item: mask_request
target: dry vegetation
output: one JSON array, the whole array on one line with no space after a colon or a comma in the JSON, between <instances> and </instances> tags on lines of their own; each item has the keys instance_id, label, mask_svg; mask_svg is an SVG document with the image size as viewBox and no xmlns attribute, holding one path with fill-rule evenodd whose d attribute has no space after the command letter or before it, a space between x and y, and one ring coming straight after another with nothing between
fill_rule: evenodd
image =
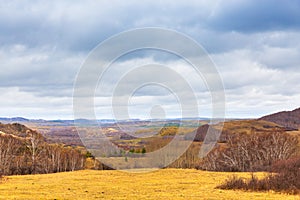
<instances>
[{"instance_id":1,"label":"dry vegetation","mask_svg":"<svg viewBox=\"0 0 300 200\"><path fill-rule=\"evenodd\" d=\"M130 173L118 171L95 171L89 170L73 172L66 172L54 174L15 176L9 176L4 179L5 183L0 184L0 199L96 199L94 198L103 199L240 199L300 199L299 196L282 194L271 192L251 192L215 189L217 185L223 183L228 175L233 173L217 172L206 172L190 169L166 169L158 171L145 173ZM235 173L238 177L250 178L250 173ZM260 177L265 176L261 173L256 174Z\"/></svg>"},{"instance_id":2,"label":"dry vegetation","mask_svg":"<svg viewBox=\"0 0 300 200\"><path fill-rule=\"evenodd\" d=\"M262 117L261 119L263 120L267 120L268 121L273 122L284 127L286 127L292 130L293 129L298 129L300 126L300 108L299 108L292 111L285 111L277 113Z\"/></svg>"},{"instance_id":3,"label":"dry vegetation","mask_svg":"<svg viewBox=\"0 0 300 200\"><path fill-rule=\"evenodd\" d=\"M278 162L272 165L272 173L270 173L266 176L260 179L253 174L252 174L251 178L247 179L243 179L239 177L235 176L231 176L226 182L216 188L227 189L243 189L255 191L266 191L270 190L284 192L290 194L300 194L300 157L294 157L289 159L285 160L278 161Z\"/></svg>"},{"instance_id":4,"label":"dry vegetation","mask_svg":"<svg viewBox=\"0 0 300 200\"><path fill-rule=\"evenodd\" d=\"M284 132L276 132L275 130L272 132L263 133L257 132L259 133L254 132L251 134L236 134L229 136L227 141L226 146L218 146L205 157L198 167L201 169L216 171L265 171L270 169L271 165L279 160L285 160L297 154L299 149L298 146L299 142L297 137Z\"/></svg>"},{"instance_id":5,"label":"dry vegetation","mask_svg":"<svg viewBox=\"0 0 300 200\"><path fill-rule=\"evenodd\" d=\"M299 131L295 129L291 130L273 123L260 120L243 120L226 122L220 138L214 150L210 152L206 158L202 159L198 157L200 147L209 126L205 125L198 128L196 138L187 151L166 169L150 173L135 174L116 171L94 171L88 170L76 172L55 174L28 176L6 176L0 180L5 183L0 184L0 199L27 199L31 198L40 199L89 199L93 198L114 199L251 199L291 199L298 198L298 196L280 194L273 191L295 194L299 194L300 188L299 176L300 172L299 141ZM14 124L6 126L2 125L2 129L6 132L0 134L0 175L46 173L84 169L106 169L101 163L93 159L94 152L86 152L74 147L52 144L48 144L40 134L22 125ZM185 132L179 133L177 127L169 126L162 129L160 133L151 138L143 139L121 138L125 135L111 136L116 144L125 148L121 152L113 151L105 145L95 149L103 148L112 151L102 155L102 159L113 159L118 169L129 169L143 167L145 163L152 167L152 160L147 161L145 152L152 152L165 146L171 141L175 134L180 135L181 141L180 145L190 141L191 128L184 128ZM270 171L274 174L255 173L259 176L253 176L249 173L227 173L233 171ZM169 153L164 152L156 158L165 163L176 151ZM96 142L92 131L87 131L89 137L92 145ZM220 130L222 126L218 124L211 127L215 130ZM225 172L206 172L194 170L195 168L205 170ZM184 170L170 168L190 168ZM214 137L213 132L208 137ZM139 158L139 163L133 158ZM28 171L21 171L23 168Z\"/></svg>"},{"instance_id":6,"label":"dry vegetation","mask_svg":"<svg viewBox=\"0 0 300 200\"><path fill-rule=\"evenodd\" d=\"M67 171L72 171L82 169L84 169L85 165L86 155L78 148L66 147L62 144L48 144L43 136L39 133L26 127L26 126L19 124L9 124L5 125L0 123L0 175L10 175L33 174L49 173Z\"/></svg>"}]
</instances>

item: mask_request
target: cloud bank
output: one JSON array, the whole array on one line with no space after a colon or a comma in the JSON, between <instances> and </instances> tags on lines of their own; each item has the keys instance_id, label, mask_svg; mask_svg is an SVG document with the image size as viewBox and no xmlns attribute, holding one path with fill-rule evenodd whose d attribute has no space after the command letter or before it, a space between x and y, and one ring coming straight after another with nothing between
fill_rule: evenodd
<instances>
[{"instance_id":1,"label":"cloud bank","mask_svg":"<svg viewBox=\"0 0 300 200\"><path fill-rule=\"evenodd\" d=\"M69 119L73 117L72 104L73 85L80 67L91 50L104 40L113 35L132 28L153 27L169 28L183 33L191 37L204 47L211 57L220 73L224 83L227 107L227 117L255 117L281 110L287 110L299 107L300 75L300 2L296 0L289 0L282 2L272 0L260 1L256 0L202 1L191 0L185 1L123 1L119 0L105 1L49 1L3 1L0 6L0 85L1 97L0 101L1 115L6 117L21 116L32 118L57 119L55 118ZM142 117L149 116L149 105L160 104L166 107L168 117L178 117L176 101L165 92L150 87L142 90L134 96L133 103L140 109L129 109L133 117ZM173 67L189 75L184 63L174 57L155 52L146 52L138 55L130 56L118 61L110 74L118 75L127 66L157 62ZM210 95L201 79L196 94L199 99L200 112L201 116L210 116ZM103 97L96 97L95 103L99 112L99 118L111 118L110 99ZM108 87L117 80L112 77L107 77L105 83ZM135 77L142 80L144 77ZM170 41L177 45L176 41Z\"/></svg>"}]
</instances>

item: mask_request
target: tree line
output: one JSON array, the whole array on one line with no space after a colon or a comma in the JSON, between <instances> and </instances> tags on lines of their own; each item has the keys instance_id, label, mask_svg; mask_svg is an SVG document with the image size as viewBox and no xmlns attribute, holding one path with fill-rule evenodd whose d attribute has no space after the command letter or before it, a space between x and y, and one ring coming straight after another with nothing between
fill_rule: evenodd
<instances>
[{"instance_id":1,"label":"tree line","mask_svg":"<svg viewBox=\"0 0 300 200\"><path fill-rule=\"evenodd\" d=\"M272 131L270 132L254 132L250 134L242 133L238 134L234 134L228 135L228 139L226 144L220 144L203 159L199 164L199 169L205 170L216 171L265 171L269 169L272 164L280 160L286 160L293 156L297 154L299 149L298 146L299 144L297 136L293 136L288 133L280 131Z\"/></svg>"},{"instance_id":2,"label":"tree line","mask_svg":"<svg viewBox=\"0 0 300 200\"><path fill-rule=\"evenodd\" d=\"M61 144L49 144L45 142L45 138L37 132L32 130L26 130L25 137L21 137L14 135L10 134L0 133L0 175L15 175L30 174L51 173L84 169L86 157L79 149L71 147L66 147Z\"/></svg>"}]
</instances>

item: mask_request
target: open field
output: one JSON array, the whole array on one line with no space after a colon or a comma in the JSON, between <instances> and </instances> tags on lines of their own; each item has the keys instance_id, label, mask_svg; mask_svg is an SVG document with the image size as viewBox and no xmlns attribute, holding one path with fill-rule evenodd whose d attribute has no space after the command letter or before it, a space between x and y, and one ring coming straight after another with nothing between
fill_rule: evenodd
<instances>
[{"instance_id":1,"label":"open field","mask_svg":"<svg viewBox=\"0 0 300 200\"><path fill-rule=\"evenodd\" d=\"M144 173L132 173L117 171L95 171L89 170L41 175L30 175L5 177L5 179L0 185L0 199L97 199L188 199L271 199L300 199L299 196L288 195L269 192L254 192L232 191L213 189L218 185L224 181L231 173L209 172L187 169L165 169L159 171ZM249 173L236 173L240 176L245 177L250 177Z\"/></svg>"}]
</instances>

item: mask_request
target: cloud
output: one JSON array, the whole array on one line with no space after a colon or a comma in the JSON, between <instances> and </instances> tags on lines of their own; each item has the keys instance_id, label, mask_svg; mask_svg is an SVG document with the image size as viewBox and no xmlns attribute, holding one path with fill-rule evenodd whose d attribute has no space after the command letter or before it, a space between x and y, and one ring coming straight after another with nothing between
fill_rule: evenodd
<instances>
[{"instance_id":1,"label":"cloud","mask_svg":"<svg viewBox=\"0 0 300 200\"><path fill-rule=\"evenodd\" d=\"M212 14L208 22L208 26L214 29L222 31L254 32L266 31L285 30L299 30L300 26L300 2L296 0L291 0L283 2L280 2L272 0L261 1L255 0L253 1L245 0L240 1L236 0L230 0L228 1L221 1L213 15Z\"/></svg>"},{"instance_id":2,"label":"cloud","mask_svg":"<svg viewBox=\"0 0 300 200\"><path fill-rule=\"evenodd\" d=\"M19 87L21 90L34 93L40 96L57 96L66 95L70 96L72 93L72 89L77 72L79 69L83 58L81 55L67 54L63 52L53 52L53 50L44 47L31 49L27 49L27 47L22 45L11 45L13 46L0 48L0 57L3 58L0 66L2 70L0 74L0 87ZM71 89L67 94L62 94L62 90L66 89Z\"/></svg>"},{"instance_id":3,"label":"cloud","mask_svg":"<svg viewBox=\"0 0 300 200\"><path fill-rule=\"evenodd\" d=\"M298 107L297 102L300 86L298 82L300 75L299 69L300 61L300 1L292 0L280 2L270 0L262 1L253 0L201 1L194 0L175 2L170 0L164 1L123 1L119 0L105 1L51 1L47 2L26 0L21 2L15 0L1 3L0 10L0 65L1 69L0 78L0 91L5 97L5 101L1 97L0 107L3 116L21 116L37 118L70 118L72 111L72 98L73 86L77 74L89 53L98 44L113 35L128 29L146 27L158 27L174 29L187 35L194 39L207 50L217 67L223 80L226 91L229 116L240 116L244 117L257 116L274 111ZM211 110L210 95L205 85L205 80L195 75L191 67L175 56L167 53L149 50L142 52L136 52L119 59L109 70L102 83L104 87L101 91L104 96L96 96L98 109L106 111L101 117L110 116L109 101L109 95L118 81L124 73L129 72L133 67L153 63L165 65L180 75L192 85L198 100L203 115L209 115ZM168 111L167 116L176 116L176 103L165 90L161 90L156 87L146 87L136 93L134 100L140 111L131 110L132 114L141 117L144 112L149 112L149 106L153 103L161 103ZM174 88L182 87L173 75L162 69L157 73L151 73L155 78ZM148 78L150 72L132 78L123 85L124 90L134 85L138 85ZM170 45L180 46L183 52L193 55L183 42L170 39ZM94 70L84 77L87 82L95 76ZM107 54L112 53L118 45L107 47ZM127 40L121 42L130 44L135 41ZM151 37L146 34L135 38L142 37ZM187 94L186 101L190 98ZM182 95L186 92L182 89ZM162 42L157 39L157 43Z\"/></svg>"},{"instance_id":4,"label":"cloud","mask_svg":"<svg viewBox=\"0 0 300 200\"><path fill-rule=\"evenodd\" d=\"M10 117L19 116L23 116L36 119L60 119L58 118L64 119L69 118L70 120L73 116L72 109L72 97L55 97L53 96L49 97L45 96L41 97L42 96L36 96L30 92L26 92L22 91L17 87L10 87L8 88L0 88L1 98L0 97L1 112L1 116Z\"/></svg>"},{"instance_id":5,"label":"cloud","mask_svg":"<svg viewBox=\"0 0 300 200\"><path fill-rule=\"evenodd\" d=\"M208 15L213 7L216 5L216 1L206 2L208 1L193 1L185 2L161 1L155 2L147 0L142 2L137 0L126 2L119 0L114 0L109 2L88 0L84 3L76 1L54 1L48 2L27 0L22 2L12 1L3 3L0 9L0 25L2 29L0 40L4 44L20 43L30 47L34 47L47 44L51 46L55 45L61 48L80 51L89 51L100 42L112 35L131 28L135 28L147 26L156 26L168 28L183 29L180 27L185 27L189 28L194 23L194 19L200 21ZM184 13L190 13L188 16Z\"/></svg>"}]
</instances>

